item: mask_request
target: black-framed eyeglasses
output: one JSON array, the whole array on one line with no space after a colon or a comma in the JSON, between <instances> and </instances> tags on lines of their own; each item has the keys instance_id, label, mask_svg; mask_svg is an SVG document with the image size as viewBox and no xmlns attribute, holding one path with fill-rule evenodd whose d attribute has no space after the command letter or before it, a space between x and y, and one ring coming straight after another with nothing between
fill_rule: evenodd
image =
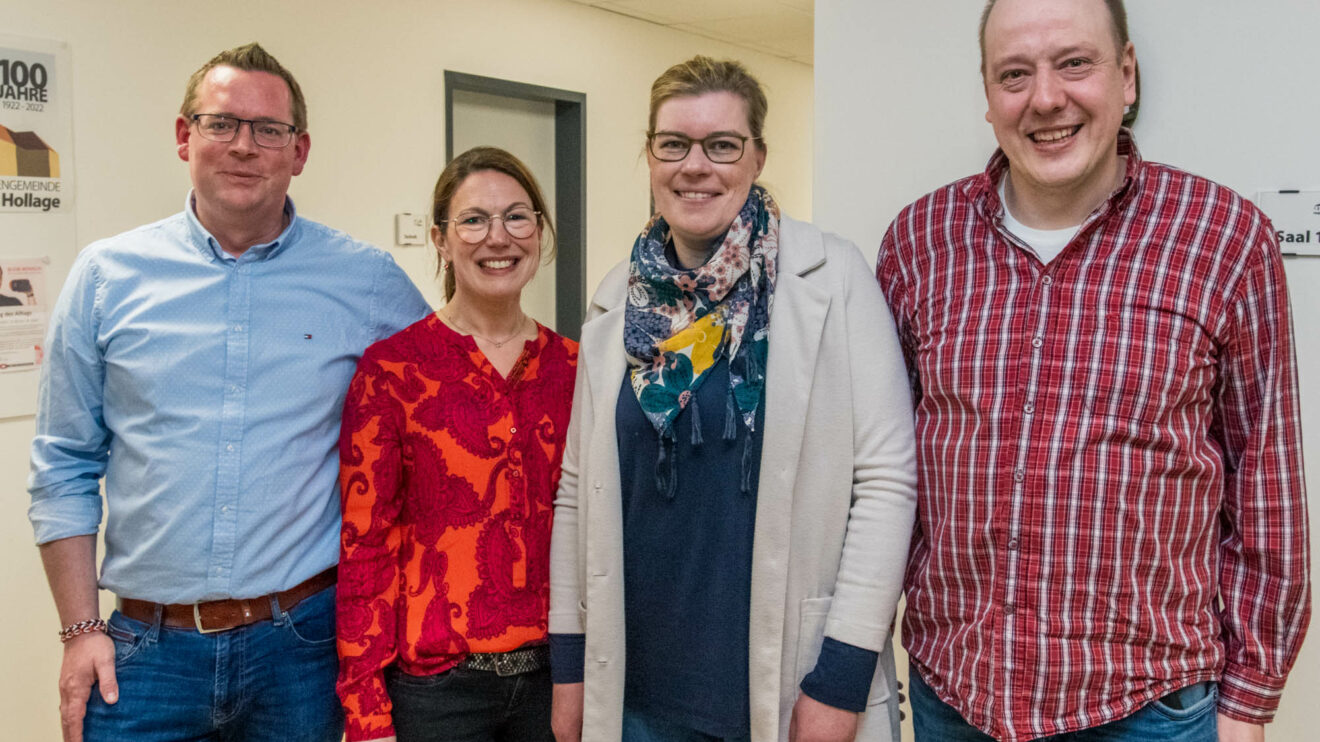
<instances>
[{"instance_id":1,"label":"black-framed eyeglasses","mask_svg":"<svg viewBox=\"0 0 1320 742\"><path fill-rule=\"evenodd\" d=\"M189 118L196 124L199 134L209 140L222 143L232 142L236 137L242 125L247 124L250 128L254 141L260 146L273 149L285 148L291 141L298 128L294 125L276 121L264 120L250 120L222 114L194 114Z\"/></svg>"},{"instance_id":2,"label":"black-framed eyeglasses","mask_svg":"<svg viewBox=\"0 0 1320 742\"><path fill-rule=\"evenodd\" d=\"M500 220L506 232L512 237L520 239L531 237L539 224L539 217L541 212L524 207L516 207L507 211L502 215L490 215L477 213L463 214L451 219L442 221L442 223L452 223L459 238L470 244L478 244L488 236L492 220Z\"/></svg>"},{"instance_id":3,"label":"black-framed eyeglasses","mask_svg":"<svg viewBox=\"0 0 1320 742\"><path fill-rule=\"evenodd\" d=\"M676 162L684 160L690 152L694 143L700 145L708 159L712 162L722 164L729 164L737 162L743 157L746 142L750 140L756 141L761 137L749 137L727 132L717 132L700 139L695 139L682 133L661 131L648 134L648 149L656 159L668 162Z\"/></svg>"}]
</instances>

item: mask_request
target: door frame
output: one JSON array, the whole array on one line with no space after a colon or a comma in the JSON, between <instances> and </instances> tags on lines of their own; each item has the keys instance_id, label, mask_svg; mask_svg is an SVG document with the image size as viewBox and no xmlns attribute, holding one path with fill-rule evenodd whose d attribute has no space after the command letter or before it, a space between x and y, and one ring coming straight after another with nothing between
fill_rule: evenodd
<instances>
[{"instance_id":1,"label":"door frame","mask_svg":"<svg viewBox=\"0 0 1320 742\"><path fill-rule=\"evenodd\" d=\"M555 219L557 246L555 262L556 332L577 341L585 311L586 255L585 223L586 201L586 93L577 92L446 70L444 74L445 153L447 163L455 156L453 141L453 97L456 90L555 104Z\"/></svg>"}]
</instances>

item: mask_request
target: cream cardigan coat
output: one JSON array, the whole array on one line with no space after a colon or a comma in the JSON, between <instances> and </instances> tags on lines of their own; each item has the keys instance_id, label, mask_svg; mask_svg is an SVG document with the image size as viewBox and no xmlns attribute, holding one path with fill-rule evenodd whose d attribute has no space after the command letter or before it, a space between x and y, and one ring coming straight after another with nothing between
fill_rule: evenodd
<instances>
[{"instance_id":1,"label":"cream cardigan coat","mask_svg":"<svg viewBox=\"0 0 1320 742\"><path fill-rule=\"evenodd\" d=\"M890 631L902 582L915 510L914 435L908 378L890 313L869 267L853 244L786 217L782 222L778 280L770 323L763 440L753 544L749 650L751 738L755 742L784 742L801 679L813 668L824 636L881 653L857 740L864 742L899 740L899 719ZM620 738L625 667L621 488L614 412L626 367L622 336L628 264L623 263L601 281L582 331L574 405L556 503L552 542L550 632L585 635L583 742L617 742Z\"/></svg>"}]
</instances>

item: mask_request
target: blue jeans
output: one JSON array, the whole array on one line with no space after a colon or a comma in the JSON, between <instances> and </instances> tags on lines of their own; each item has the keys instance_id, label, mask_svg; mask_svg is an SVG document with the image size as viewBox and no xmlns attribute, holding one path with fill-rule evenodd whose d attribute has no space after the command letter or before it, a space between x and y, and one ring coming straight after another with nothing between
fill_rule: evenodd
<instances>
[{"instance_id":1,"label":"blue jeans","mask_svg":"<svg viewBox=\"0 0 1320 742\"><path fill-rule=\"evenodd\" d=\"M162 626L159 615L153 623L138 622L115 612L108 621L108 633L114 641L119 701L107 706L96 687L92 691L84 723L85 742L178 742L189 740L216 742L340 742L344 722L334 686L337 670L335 638L335 588L329 588L298 603L290 612L273 605L273 619L213 634Z\"/></svg>"},{"instance_id":2,"label":"blue jeans","mask_svg":"<svg viewBox=\"0 0 1320 742\"><path fill-rule=\"evenodd\" d=\"M1035 742L1217 742L1217 684L1208 682L1193 685L1155 700L1128 717L1089 729L1038 738ZM994 742L992 738L967 723L953 707L941 701L913 668L910 673L910 693L916 742Z\"/></svg>"},{"instance_id":3,"label":"blue jeans","mask_svg":"<svg viewBox=\"0 0 1320 742\"><path fill-rule=\"evenodd\" d=\"M655 716L638 712L626 706L623 713L622 742L750 742L750 736L734 738L721 738L705 734L670 722Z\"/></svg>"},{"instance_id":4,"label":"blue jeans","mask_svg":"<svg viewBox=\"0 0 1320 742\"><path fill-rule=\"evenodd\" d=\"M386 671L386 688L393 706L393 720L398 742L554 742L550 726L552 688L549 667L522 674L502 677L494 672L457 667L435 675L414 677L392 667Z\"/></svg>"}]
</instances>

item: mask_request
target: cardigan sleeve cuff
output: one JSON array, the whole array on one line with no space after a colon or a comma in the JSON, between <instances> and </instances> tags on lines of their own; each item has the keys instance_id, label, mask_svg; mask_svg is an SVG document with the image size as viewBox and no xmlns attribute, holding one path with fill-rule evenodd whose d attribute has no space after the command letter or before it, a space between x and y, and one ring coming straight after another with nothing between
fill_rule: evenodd
<instances>
[{"instance_id":1,"label":"cardigan sleeve cuff","mask_svg":"<svg viewBox=\"0 0 1320 742\"><path fill-rule=\"evenodd\" d=\"M803 680L800 687L802 692L819 702L840 709L860 713L865 711L867 699L878 660L878 652L863 649L828 637L824 639L815 667Z\"/></svg>"},{"instance_id":2,"label":"cardigan sleeve cuff","mask_svg":"<svg viewBox=\"0 0 1320 742\"><path fill-rule=\"evenodd\" d=\"M585 634L557 634L551 633L549 637L551 672L551 679L553 684L568 684L584 682Z\"/></svg>"}]
</instances>

